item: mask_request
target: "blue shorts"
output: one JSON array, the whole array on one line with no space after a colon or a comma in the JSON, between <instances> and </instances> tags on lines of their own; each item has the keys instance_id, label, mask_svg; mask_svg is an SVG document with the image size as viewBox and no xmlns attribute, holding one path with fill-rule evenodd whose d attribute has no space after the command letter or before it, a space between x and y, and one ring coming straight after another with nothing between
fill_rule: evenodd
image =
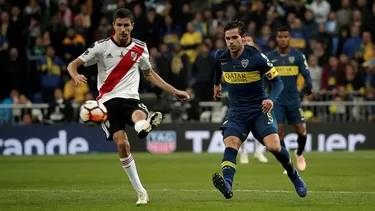
<instances>
[{"instance_id":1,"label":"blue shorts","mask_svg":"<svg viewBox=\"0 0 375 211\"><path fill-rule=\"evenodd\" d=\"M273 109L275 113L278 124L285 124L286 120L288 124L294 124L292 125L299 124L303 124L305 123L305 119L302 106L300 105L302 104L289 105L285 105L275 104Z\"/></svg>"},{"instance_id":2,"label":"blue shorts","mask_svg":"<svg viewBox=\"0 0 375 211\"><path fill-rule=\"evenodd\" d=\"M245 117L245 115L234 112L228 111L227 119L220 128L222 130L222 134L224 139L230 136L234 136L239 138L243 143L247 138L249 133L252 132L253 136L261 143L263 144L263 139L267 136L271 134L278 134L277 124L275 116L273 112L267 114L261 113L255 117L250 119Z\"/></svg>"}]
</instances>

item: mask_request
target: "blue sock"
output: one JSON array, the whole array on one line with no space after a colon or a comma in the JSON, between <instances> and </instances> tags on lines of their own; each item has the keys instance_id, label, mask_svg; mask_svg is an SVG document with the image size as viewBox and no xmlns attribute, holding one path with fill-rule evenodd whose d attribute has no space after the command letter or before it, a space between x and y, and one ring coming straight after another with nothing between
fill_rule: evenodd
<instances>
[{"instance_id":1,"label":"blue sock","mask_svg":"<svg viewBox=\"0 0 375 211\"><path fill-rule=\"evenodd\" d=\"M232 185L234 177L234 175L236 171L236 158L238 151L233 148L229 147L226 147L224 153L223 159L222 160L222 164L221 164L223 176L226 181Z\"/></svg>"},{"instance_id":2,"label":"blue sock","mask_svg":"<svg viewBox=\"0 0 375 211\"><path fill-rule=\"evenodd\" d=\"M286 148L286 146L284 140L282 140L284 139L280 140L280 143L282 147Z\"/></svg>"},{"instance_id":3,"label":"blue sock","mask_svg":"<svg viewBox=\"0 0 375 211\"><path fill-rule=\"evenodd\" d=\"M275 152L271 151L272 153L276 158L282 165L283 167L287 172L289 176L295 175L297 173L294 168L292 162L291 162L289 154L285 147L281 146L281 151L279 152Z\"/></svg>"},{"instance_id":4,"label":"blue sock","mask_svg":"<svg viewBox=\"0 0 375 211\"><path fill-rule=\"evenodd\" d=\"M297 155L300 156L301 156L304 150L306 144L307 136L305 135L298 135L297 144L298 142Z\"/></svg>"}]
</instances>

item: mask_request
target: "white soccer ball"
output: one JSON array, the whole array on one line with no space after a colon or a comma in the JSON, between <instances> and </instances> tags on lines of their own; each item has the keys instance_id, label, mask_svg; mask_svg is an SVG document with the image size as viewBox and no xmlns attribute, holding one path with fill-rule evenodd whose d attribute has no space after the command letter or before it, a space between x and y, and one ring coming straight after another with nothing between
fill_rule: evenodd
<instances>
[{"instance_id":1,"label":"white soccer ball","mask_svg":"<svg viewBox=\"0 0 375 211\"><path fill-rule=\"evenodd\" d=\"M84 102L80 108L80 112L79 115L82 122L88 126L92 127L97 126L104 122L107 118L107 110L104 104L94 100L89 100L85 102Z\"/></svg>"}]
</instances>

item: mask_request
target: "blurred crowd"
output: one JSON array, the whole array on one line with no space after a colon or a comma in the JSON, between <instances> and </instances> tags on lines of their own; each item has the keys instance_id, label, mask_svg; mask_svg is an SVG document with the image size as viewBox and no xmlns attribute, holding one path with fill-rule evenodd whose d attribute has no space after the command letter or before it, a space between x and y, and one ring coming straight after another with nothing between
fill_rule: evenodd
<instances>
[{"instance_id":1,"label":"blurred crowd","mask_svg":"<svg viewBox=\"0 0 375 211\"><path fill-rule=\"evenodd\" d=\"M375 0L339 0L335 1L317 0L143 0L0 0L0 61L2 66L0 81L0 104L19 104L46 103L50 105L47 113L28 109L18 112L18 116L26 123L47 119L60 122L77 121L71 108L97 95L96 84L96 66L79 70L88 77L88 83L75 86L66 70L67 64L78 56L95 41L112 36L112 15L117 8L124 7L131 9L135 16L135 26L132 36L147 43L149 49L151 62L156 72L165 80L177 88L188 91L194 99L187 105L184 119L199 120L199 102L212 100L213 77L215 65L213 55L216 49L225 48L224 33L224 25L235 18L246 23L246 33L252 36L258 49L265 53L274 50L277 45L275 37L278 28L282 26L290 27L292 37L291 46L298 49L306 55L313 81L314 94L309 97L303 97L303 101L349 101L356 100L373 101L375 92L375 45ZM166 102L161 90L141 79L140 93L151 93L159 99L164 98L164 105L160 108L172 108L170 101ZM13 113L8 109L0 109L0 120L5 121L15 118ZM336 107L329 107L329 112L336 113L341 111ZM300 78L298 84L302 88L304 79Z\"/></svg>"}]
</instances>

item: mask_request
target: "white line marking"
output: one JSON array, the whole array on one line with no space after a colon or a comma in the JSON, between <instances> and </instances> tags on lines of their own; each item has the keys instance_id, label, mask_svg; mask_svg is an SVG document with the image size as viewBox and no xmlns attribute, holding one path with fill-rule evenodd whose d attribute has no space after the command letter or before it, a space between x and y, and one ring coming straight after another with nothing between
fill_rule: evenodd
<instances>
[{"instance_id":1,"label":"white line marking","mask_svg":"<svg viewBox=\"0 0 375 211\"><path fill-rule=\"evenodd\" d=\"M0 189L0 192L48 192L53 193L51 192L64 193L69 193L90 192L92 191L82 190L77 190L71 189L73 190L67 189L68 190L60 189L61 190L57 189Z\"/></svg>"},{"instance_id":2,"label":"white line marking","mask_svg":"<svg viewBox=\"0 0 375 211\"><path fill-rule=\"evenodd\" d=\"M353 191L309 191L308 189L308 193L313 193L332 194L375 194L375 192L371 191L357 191L359 192ZM237 190L235 189L232 191L237 192L249 192L268 193L296 193L295 191L279 190L269 190L245 189L241 189ZM212 190L196 190L188 189L174 190L162 189L160 190L150 190L152 191L165 192L172 191L191 192L215 192L218 191L214 189Z\"/></svg>"},{"instance_id":3,"label":"white line marking","mask_svg":"<svg viewBox=\"0 0 375 211\"><path fill-rule=\"evenodd\" d=\"M131 190L122 189L106 190L90 190L68 189L16 189L0 189L0 192L45 192L54 193L52 192L59 193L80 193L84 192L88 193L105 192L117 192L122 191L126 192ZM356 194L375 194L375 192L373 191L322 191L316 190L318 191L308 191L308 193L331 194L349 194L347 195ZM213 190L201 189L183 189L177 190L179 189L161 189L157 190L149 190L147 191L154 192L215 192L218 190L212 189ZM272 193L295 193L295 191L281 190L271 190L251 189L237 189L239 190L234 190L234 192L239 192Z\"/></svg>"}]
</instances>

